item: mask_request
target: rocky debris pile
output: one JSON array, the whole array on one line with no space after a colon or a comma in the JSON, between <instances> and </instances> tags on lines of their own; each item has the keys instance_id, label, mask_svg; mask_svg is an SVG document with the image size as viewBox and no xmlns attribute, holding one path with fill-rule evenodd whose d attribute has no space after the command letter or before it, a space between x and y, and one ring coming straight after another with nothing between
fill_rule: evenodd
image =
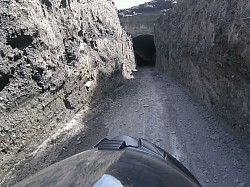
<instances>
[{"instance_id":1,"label":"rocky debris pile","mask_svg":"<svg viewBox=\"0 0 250 187\"><path fill-rule=\"evenodd\" d=\"M33 151L46 139L62 127L64 123L94 98L111 89L123 81L124 77L129 77L132 69L134 69L134 58L131 39L126 34L120 25L116 8L111 0L73 0L69 1L63 0L5 0L0 2L0 154L1 160L0 181L4 181L4 176L12 169L14 165Z\"/></svg>"},{"instance_id":2,"label":"rocky debris pile","mask_svg":"<svg viewBox=\"0 0 250 187\"><path fill-rule=\"evenodd\" d=\"M156 66L160 69L170 72L179 77L201 98L205 101L208 106L216 110L229 119L233 125L238 125L243 129L250 131L250 1L246 0L237 0L223 1L217 0L213 1L197 0L179 0L177 4L171 9L167 11L159 18L155 27L155 37L157 56Z\"/></svg>"}]
</instances>

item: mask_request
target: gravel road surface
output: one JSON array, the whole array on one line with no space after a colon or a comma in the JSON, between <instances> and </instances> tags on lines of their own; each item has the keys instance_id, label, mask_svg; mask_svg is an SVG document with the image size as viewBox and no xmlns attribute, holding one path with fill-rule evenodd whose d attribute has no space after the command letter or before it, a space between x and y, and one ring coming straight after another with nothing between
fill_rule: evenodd
<instances>
[{"instance_id":1,"label":"gravel road surface","mask_svg":"<svg viewBox=\"0 0 250 187\"><path fill-rule=\"evenodd\" d=\"M58 161L90 148L101 139L105 137L111 138L120 135L129 135L137 138L142 137L161 147L171 154L186 166L198 179L203 187L250 187L250 160L249 153L250 147L243 135L229 124L219 118L213 111L209 111L198 99L194 97L188 89L175 79L157 71L153 68L142 68L134 73L134 78L129 80L122 86L111 92L108 97L102 99L97 101L90 106L90 115L80 120L73 120L73 124L78 126L78 130L72 128L72 132L65 132L66 139L58 138L45 145L46 148L19 166L22 170L17 170L11 183L14 183Z\"/></svg>"},{"instance_id":2,"label":"gravel road surface","mask_svg":"<svg viewBox=\"0 0 250 187\"><path fill-rule=\"evenodd\" d=\"M240 139L237 134L231 132L230 125L217 117L215 113L206 109L197 99L191 96L190 91L174 79L151 68L141 68L138 72L134 72L134 79L129 80L128 83L116 90L109 99L109 107L102 113L102 119L108 130L108 137L113 137L119 135L128 135L147 139L166 150L185 165L189 169L190 169L199 180L203 186L212 187L246 187L250 186L250 160L246 151L242 148L248 146L242 144Z\"/></svg>"}]
</instances>

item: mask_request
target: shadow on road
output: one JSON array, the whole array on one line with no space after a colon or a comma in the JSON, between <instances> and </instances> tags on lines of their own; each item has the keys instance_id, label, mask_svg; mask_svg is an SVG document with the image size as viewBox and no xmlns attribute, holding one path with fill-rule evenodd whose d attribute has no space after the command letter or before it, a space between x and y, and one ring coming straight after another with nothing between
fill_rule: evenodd
<instances>
[{"instance_id":1,"label":"shadow on road","mask_svg":"<svg viewBox=\"0 0 250 187\"><path fill-rule=\"evenodd\" d=\"M78 128L77 132L69 132L69 138L65 140L65 137L67 137L67 132L63 132L64 139L60 138L60 136L55 139L49 140L45 148L39 151L39 153L35 155L31 155L27 156L24 160L17 164L15 166L9 174L9 178L6 179L5 184L12 185L21 180L55 163L73 155L81 152L88 149L92 148L98 141L106 136L108 132L102 119L102 112L108 108L107 96L115 90L123 85L127 81L132 81L133 79L129 80L125 80L122 74L121 68L117 67L112 73L108 74L101 72L98 74L96 82L97 82L95 89L90 91L94 94L92 94L92 98L88 105L88 109L84 116L81 120L81 124L77 125L80 130ZM77 113L73 113L72 118L77 114ZM55 132L52 132L50 136L53 136ZM81 110L79 108L78 114Z\"/></svg>"}]
</instances>

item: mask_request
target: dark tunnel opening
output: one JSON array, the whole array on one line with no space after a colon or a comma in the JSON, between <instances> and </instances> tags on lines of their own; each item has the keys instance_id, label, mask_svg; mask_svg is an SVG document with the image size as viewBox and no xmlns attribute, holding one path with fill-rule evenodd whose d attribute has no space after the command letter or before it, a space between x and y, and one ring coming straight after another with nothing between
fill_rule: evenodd
<instances>
[{"instance_id":1,"label":"dark tunnel opening","mask_svg":"<svg viewBox=\"0 0 250 187\"><path fill-rule=\"evenodd\" d=\"M156 59L156 51L154 41L154 36L152 35L141 35L134 38L133 39L133 44L135 56L136 63L138 67L147 66L155 66Z\"/></svg>"}]
</instances>

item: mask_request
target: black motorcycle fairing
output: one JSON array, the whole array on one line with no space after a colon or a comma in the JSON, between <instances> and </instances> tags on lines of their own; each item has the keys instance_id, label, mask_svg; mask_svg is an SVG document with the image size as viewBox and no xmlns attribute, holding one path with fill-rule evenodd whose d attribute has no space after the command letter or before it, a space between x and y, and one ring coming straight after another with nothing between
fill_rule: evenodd
<instances>
[{"instance_id":1,"label":"black motorcycle fairing","mask_svg":"<svg viewBox=\"0 0 250 187\"><path fill-rule=\"evenodd\" d=\"M142 138L137 139L133 137L122 135L123 136L118 136L114 138L110 139L105 138L95 145L95 148L98 148L98 150L121 150L125 148L135 149L135 150L144 152L160 158L166 160L172 167L180 170L194 181L199 184L198 180L194 177L192 173L183 165L167 152L156 145Z\"/></svg>"},{"instance_id":2,"label":"black motorcycle fairing","mask_svg":"<svg viewBox=\"0 0 250 187\"><path fill-rule=\"evenodd\" d=\"M183 165L159 147L143 139L136 139L131 137L124 139L124 137L117 137L112 140L104 139L97 144L97 149L88 150L68 158L40 171L36 174L14 185L14 187L47 187L51 186L55 187L68 186L103 187L101 182L105 181L109 184L116 184L116 187L125 187L129 186L144 187L150 186L159 187L202 187L199 183ZM103 148L109 148L106 150Z\"/></svg>"}]
</instances>

